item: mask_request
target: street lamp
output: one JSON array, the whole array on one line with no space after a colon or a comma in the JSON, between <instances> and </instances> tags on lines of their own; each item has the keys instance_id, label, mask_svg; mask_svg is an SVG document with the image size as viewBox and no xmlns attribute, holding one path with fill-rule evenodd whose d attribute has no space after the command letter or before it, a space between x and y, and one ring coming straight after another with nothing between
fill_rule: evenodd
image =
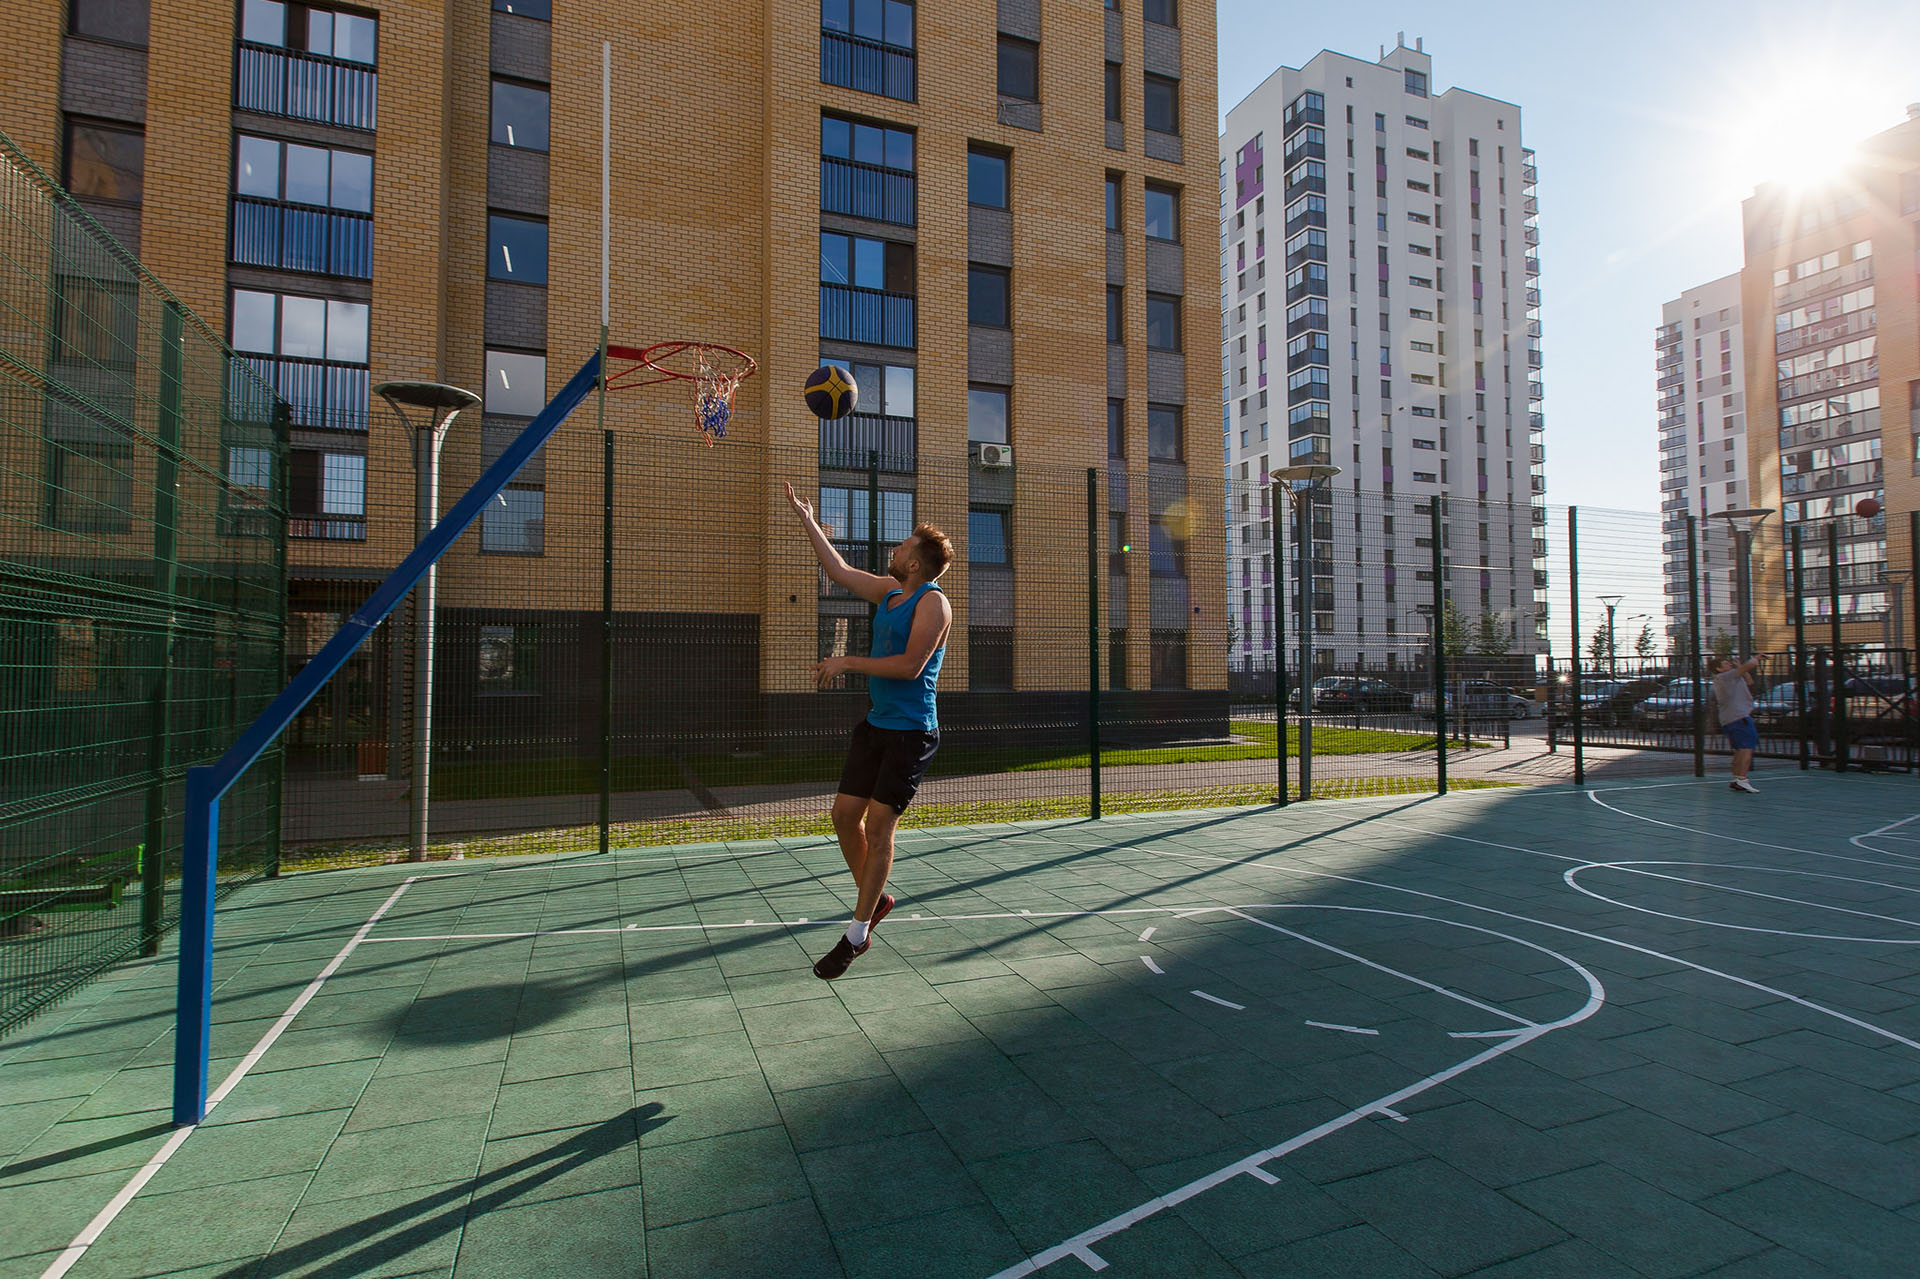
<instances>
[{"instance_id":1,"label":"street lamp","mask_svg":"<svg viewBox=\"0 0 1920 1279\"><path fill-rule=\"evenodd\" d=\"M1735 538L1736 593L1737 597L1738 660L1744 660L1753 654L1751 576L1749 560L1753 534L1766 517L1774 513L1771 508L1750 507L1724 510L1716 514L1728 521Z\"/></svg>"},{"instance_id":2,"label":"street lamp","mask_svg":"<svg viewBox=\"0 0 1920 1279\"><path fill-rule=\"evenodd\" d=\"M1608 672L1610 678L1617 678L1617 651L1615 631L1615 611L1624 596L1617 594L1596 596L1606 610L1607 622Z\"/></svg>"},{"instance_id":3,"label":"street lamp","mask_svg":"<svg viewBox=\"0 0 1920 1279\"><path fill-rule=\"evenodd\" d=\"M1340 473L1341 467L1325 464L1304 464L1279 468L1271 473L1271 480L1285 492L1292 506L1296 527L1296 550L1298 559L1300 672L1301 694L1300 733L1300 793L1303 799L1311 797L1313 670L1311 662L1312 647L1313 587L1310 516L1312 494ZM1283 722L1278 735L1279 749L1284 759L1285 735Z\"/></svg>"},{"instance_id":4,"label":"street lamp","mask_svg":"<svg viewBox=\"0 0 1920 1279\"><path fill-rule=\"evenodd\" d=\"M376 384L372 391L384 398L412 437L412 457L416 473L415 542L423 541L437 521L438 460L447 427L459 412L481 402L476 394L451 385L414 381L395 381ZM427 848L435 609L436 569L430 565L413 598L415 652L411 746L413 768L410 814L410 861L425 861ZM407 413L410 408L419 415L418 421Z\"/></svg>"},{"instance_id":5,"label":"street lamp","mask_svg":"<svg viewBox=\"0 0 1920 1279\"><path fill-rule=\"evenodd\" d=\"M1652 619L1650 614L1640 613L1628 616L1625 620L1631 635L1631 623L1637 620L1649 623ZM1635 656L1644 658L1636 647ZM1641 670L1637 673L1642 676L1646 674L1645 670ZM1617 653L1616 656L1615 654L1617 664Z\"/></svg>"}]
</instances>

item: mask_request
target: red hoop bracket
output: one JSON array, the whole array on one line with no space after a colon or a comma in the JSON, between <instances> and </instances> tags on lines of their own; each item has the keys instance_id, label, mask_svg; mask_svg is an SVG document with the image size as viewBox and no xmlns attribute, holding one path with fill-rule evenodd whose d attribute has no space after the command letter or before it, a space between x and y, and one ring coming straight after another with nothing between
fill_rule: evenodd
<instances>
[{"instance_id":1,"label":"red hoop bracket","mask_svg":"<svg viewBox=\"0 0 1920 1279\"><path fill-rule=\"evenodd\" d=\"M702 382L715 376L736 385L757 371L757 362L738 349L720 344L691 341L668 341L641 348L610 344L606 350L607 364L603 373L606 389L610 391L625 390L675 380Z\"/></svg>"}]
</instances>

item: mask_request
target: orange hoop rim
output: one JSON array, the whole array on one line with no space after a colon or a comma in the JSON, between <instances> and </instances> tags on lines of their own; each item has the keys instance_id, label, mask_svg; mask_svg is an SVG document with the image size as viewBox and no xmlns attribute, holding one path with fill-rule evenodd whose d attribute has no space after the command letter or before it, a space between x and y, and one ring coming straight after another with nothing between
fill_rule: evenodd
<instances>
[{"instance_id":1,"label":"orange hoop rim","mask_svg":"<svg viewBox=\"0 0 1920 1279\"><path fill-rule=\"evenodd\" d=\"M609 344L606 350L607 369L602 372L605 388L610 391L625 390L677 380L683 380L712 385L730 400L732 388L757 372L757 362L744 352L724 344L685 340L656 343L643 348ZM676 367L667 362L685 359L691 353L691 368Z\"/></svg>"}]
</instances>

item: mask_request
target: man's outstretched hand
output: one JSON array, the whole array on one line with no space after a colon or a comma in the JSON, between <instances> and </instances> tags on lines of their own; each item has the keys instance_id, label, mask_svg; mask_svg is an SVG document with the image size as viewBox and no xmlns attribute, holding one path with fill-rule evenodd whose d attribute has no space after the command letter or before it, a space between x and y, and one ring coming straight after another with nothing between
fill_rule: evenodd
<instances>
[{"instance_id":1,"label":"man's outstretched hand","mask_svg":"<svg viewBox=\"0 0 1920 1279\"><path fill-rule=\"evenodd\" d=\"M803 520L813 518L814 510L811 504L807 500L796 493L790 481L785 484L787 498L792 508Z\"/></svg>"}]
</instances>

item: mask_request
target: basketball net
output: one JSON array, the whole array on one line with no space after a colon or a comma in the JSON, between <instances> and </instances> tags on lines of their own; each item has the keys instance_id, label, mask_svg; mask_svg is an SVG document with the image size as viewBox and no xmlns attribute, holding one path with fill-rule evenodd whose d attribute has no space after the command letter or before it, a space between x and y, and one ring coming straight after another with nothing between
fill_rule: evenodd
<instances>
[{"instance_id":1,"label":"basketball net","mask_svg":"<svg viewBox=\"0 0 1920 1279\"><path fill-rule=\"evenodd\" d=\"M694 379L696 386L695 411L696 423L703 434L706 445L711 448L716 439L725 437L730 420L734 395L741 381L752 370L733 367L723 371L716 366L708 350L703 348L698 351L698 365Z\"/></svg>"}]
</instances>

